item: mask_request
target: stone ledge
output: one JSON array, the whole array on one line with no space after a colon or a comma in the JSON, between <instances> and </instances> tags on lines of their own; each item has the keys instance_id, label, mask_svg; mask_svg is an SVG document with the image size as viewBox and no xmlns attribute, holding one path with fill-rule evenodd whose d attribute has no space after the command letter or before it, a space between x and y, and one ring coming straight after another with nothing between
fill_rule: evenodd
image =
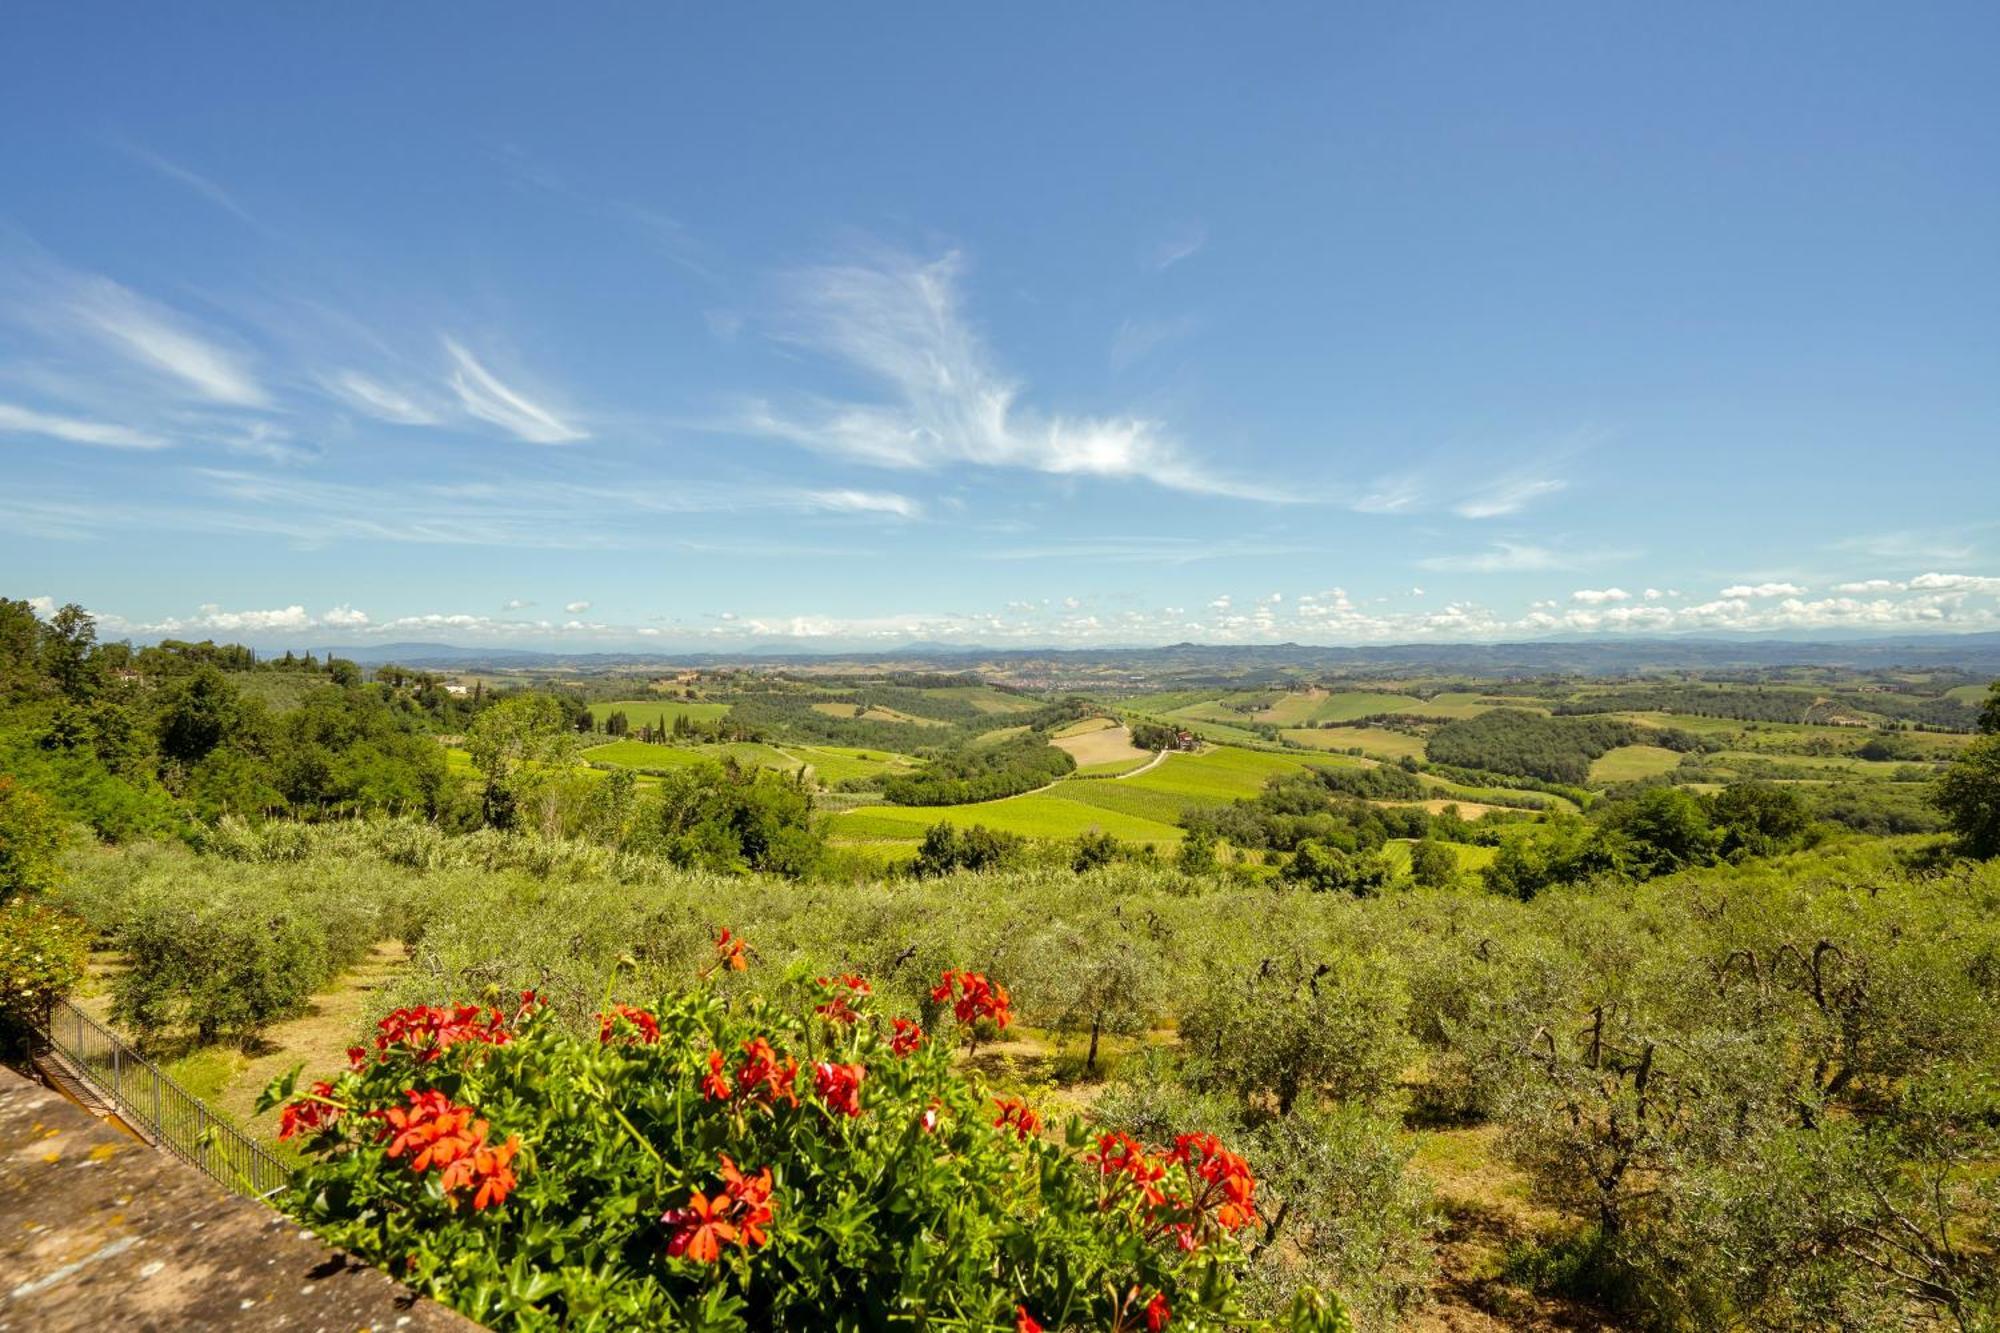
<instances>
[{"instance_id":1,"label":"stone ledge","mask_svg":"<svg viewBox=\"0 0 2000 1333\"><path fill-rule=\"evenodd\" d=\"M479 1326L397 1284L380 1271L335 1252L263 1204L231 1195L199 1172L105 1125L58 1095L0 1067L0 1333L112 1329L151 1331L199 1329L298 1330L302 1333L475 1333Z\"/></svg>"}]
</instances>

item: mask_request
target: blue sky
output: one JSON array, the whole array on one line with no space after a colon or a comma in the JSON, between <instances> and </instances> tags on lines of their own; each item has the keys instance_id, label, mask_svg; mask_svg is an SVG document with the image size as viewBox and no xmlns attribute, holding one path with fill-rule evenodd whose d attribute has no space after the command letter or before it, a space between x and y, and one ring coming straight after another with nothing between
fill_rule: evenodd
<instances>
[{"instance_id":1,"label":"blue sky","mask_svg":"<svg viewBox=\"0 0 2000 1333\"><path fill-rule=\"evenodd\" d=\"M1603 634L2000 629L2000 11L1990 6L877 6L508 8L15 5L0 32L0 442L0 592L88 605L114 634L226 636L273 644L421 640L592 648L1427 640Z\"/></svg>"}]
</instances>

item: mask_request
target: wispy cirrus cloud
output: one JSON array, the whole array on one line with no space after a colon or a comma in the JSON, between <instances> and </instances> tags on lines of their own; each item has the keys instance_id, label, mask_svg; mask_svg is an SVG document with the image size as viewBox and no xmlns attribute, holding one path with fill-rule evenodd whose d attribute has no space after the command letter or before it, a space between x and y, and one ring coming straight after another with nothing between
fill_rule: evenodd
<instances>
[{"instance_id":1,"label":"wispy cirrus cloud","mask_svg":"<svg viewBox=\"0 0 2000 1333\"><path fill-rule=\"evenodd\" d=\"M1305 499L1296 488L1282 489L1219 475L1189 455L1157 422L1135 417L1085 417L1046 413L1022 405L1022 387L1001 372L961 311L962 259L955 252L930 261L886 253L872 261L815 267L789 275L786 319L780 337L794 346L825 355L874 381L887 392L879 402L831 402L787 413L759 403L736 423L745 432L790 442L821 453L878 467L929 470L959 464L1030 470L1059 476L1149 480L1172 490L1277 503Z\"/></svg>"},{"instance_id":2,"label":"wispy cirrus cloud","mask_svg":"<svg viewBox=\"0 0 2000 1333\"><path fill-rule=\"evenodd\" d=\"M322 383L325 388L351 407L376 419L394 424L413 425L436 425L443 419L440 412L420 402L414 392L394 387L356 371L342 370L323 377Z\"/></svg>"},{"instance_id":3,"label":"wispy cirrus cloud","mask_svg":"<svg viewBox=\"0 0 2000 1333\"><path fill-rule=\"evenodd\" d=\"M458 341L446 337L443 345L455 368L448 381L468 414L498 426L525 442L548 445L572 443L588 439L589 433L564 421L554 411L503 382Z\"/></svg>"},{"instance_id":4,"label":"wispy cirrus cloud","mask_svg":"<svg viewBox=\"0 0 2000 1333\"><path fill-rule=\"evenodd\" d=\"M1519 512L1534 501L1557 493L1567 488L1568 482L1555 478L1514 478L1499 481L1460 500L1452 506L1452 511L1463 518L1480 519L1511 515Z\"/></svg>"},{"instance_id":5,"label":"wispy cirrus cloud","mask_svg":"<svg viewBox=\"0 0 2000 1333\"><path fill-rule=\"evenodd\" d=\"M1164 270L1192 257L1204 248L1208 239L1207 225L1199 221L1187 221L1172 225L1144 251L1144 261L1155 270Z\"/></svg>"},{"instance_id":6,"label":"wispy cirrus cloud","mask_svg":"<svg viewBox=\"0 0 2000 1333\"><path fill-rule=\"evenodd\" d=\"M186 166L148 148L123 138L113 138L110 142L121 151L160 175L189 189L220 209L253 226L263 226L231 193L213 180Z\"/></svg>"},{"instance_id":7,"label":"wispy cirrus cloud","mask_svg":"<svg viewBox=\"0 0 2000 1333\"><path fill-rule=\"evenodd\" d=\"M163 436L115 424L49 414L6 403L0 401L0 435L34 435L79 444L101 447L149 450L168 447L172 442Z\"/></svg>"},{"instance_id":8,"label":"wispy cirrus cloud","mask_svg":"<svg viewBox=\"0 0 2000 1333\"><path fill-rule=\"evenodd\" d=\"M1125 319L1112 338L1109 355L1109 365L1114 373L1123 372L1145 359L1160 347L1190 336L1200 325L1193 315L1182 315L1164 319Z\"/></svg>"},{"instance_id":9,"label":"wispy cirrus cloud","mask_svg":"<svg viewBox=\"0 0 2000 1333\"><path fill-rule=\"evenodd\" d=\"M194 330L182 316L102 276L79 277L60 301L59 316L125 359L161 374L199 397L220 404L241 407L266 407L270 401L241 354Z\"/></svg>"},{"instance_id":10,"label":"wispy cirrus cloud","mask_svg":"<svg viewBox=\"0 0 2000 1333\"><path fill-rule=\"evenodd\" d=\"M1416 561L1420 567L1433 571L1484 574L1495 573L1548 571L1573 568L1577 561L1545 546L1528 543L1502 541L1481 552L1431 556Z\"/></svg>"}]
</instances>

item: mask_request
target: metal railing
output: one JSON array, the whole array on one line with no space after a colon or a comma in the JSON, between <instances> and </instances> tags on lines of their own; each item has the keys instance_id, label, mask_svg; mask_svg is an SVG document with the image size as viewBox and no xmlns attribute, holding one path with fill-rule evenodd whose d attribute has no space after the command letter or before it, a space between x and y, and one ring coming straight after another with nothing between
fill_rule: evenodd
<instances>
[{"instance_id":1,"label":"metal railing","mask_svg":"<svg viewBox=\"0 0 2000 1333\"><path fill-rule=\"evenodd\" d=\"M45 1035L50 1047L67 1061L125 1120L174 1156L199 1169L235 1193L264 1199L288 1185L292 1172L283 1161L246 1136L113 1033L66 1000L56 1000L49 1011Z\"/></svg>"}]
</instances>

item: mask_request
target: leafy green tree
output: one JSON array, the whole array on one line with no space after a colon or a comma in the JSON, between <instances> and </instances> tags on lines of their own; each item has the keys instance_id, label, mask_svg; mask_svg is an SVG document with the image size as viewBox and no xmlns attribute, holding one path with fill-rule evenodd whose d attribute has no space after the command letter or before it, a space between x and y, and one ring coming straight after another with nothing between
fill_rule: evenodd
<instances>
[{"instance_id":1,"label":"leafy green tree","mask_svg":"<svg viewBox=\"0 0 2000 1333\"><path fill-rule=\"evenodd\" d=\"M1726 858L1773 855L1802 846L1811 832L1812 820L1804 801L1792 788L1770 783L1738 783L1729 785L1710 799L1710 812L1719 853Z\"/></svg>"},{"instance_id":2,"label":"leafy green tree","mask_svg":"<svg viewBox=\"0 0 2000 1333\"><path fill-rule=\"evenodd\" d=\"M0 598L0 697L19 698L39 692L43 686L41 651L42 625L32 606L25 600Z\"/></svg>"},{"instance_id":3,"label":"leafy green tree","mask_svg":"<svg viewBox=\"0 0 2000 1333\"><path fill-rule=\"evenodd\" d=\"M0 1053L12 1054L7 1048L19 1045L33 1028L45 1022L51 1002L68 994L85 977L91 931L83 920L48 903L21 897L0 902Z\"/></svg>"},{"instance_id":4,"label":"leafy green tree","mask_svg":"<svg viewBox=\"0 0 2000 1333\"><path fill-rule=\"evenodd\" d=\"M571 777L579 742L562 701L547 694L529 693L504 698L479 714L467 736L467 748L474 766L486 776L485 801L487 822L499 827L510 827L525 817L546 837L561 833L565 781Z\"/></svg>"},{"instance_id":5,"label":"leafy green tree","mask_svg":"<svg viewBox=\"0 0 2000 1333\"><path fill-rule=\"evenodd\" d=\"M1713 862L1719 838L1698 795L1677 787L1653 787L1611 807L1603 823L1610 845L1629 873L1645 878Z\"/></svg>"},{"instance_id":6,"label":"leafy green tree","mask_svg":"<svg viewBox=\"0 0 2000 1333\"><path fill-rule=\"evenodd\" d=\"M95 620L80 606L70 602L58 609L44 627L42 638L43 669L66 698L73 700L87 699L96 687L96 672L90 656L96 640Z\"/></svg>"},{"instance_id":7,"label":"leafy green tree","mask_svg":"<svg viewBox=\"0 0 2000 1333\"><path fill-rule=\"evenodd\" d=\"M18 784L14 778L0 773L0 901L54 889L62 883L62 855L65 839L63 822L51 801L39 793Z\"/></svg>"},{"instance_id":8,"label":"leafy green tree","mask_svg":"<svg viewBox=\"0 0 2000 1333\"><path fill-rule=\"evenodd\" d=\"M796 877L811 873L824 855L824 831L813 821L810 795L792 780L771 770L728 764L705 763L676 771L662 778L655 810L657 848L676 864L729 873L757 871Z\"/></svg>"},{"instance_id":9,"label":"leafy green tree","mask_svg":"<svg viewBox=\"0 0 2000 1333\"><path fill-rule=\"evenodd\" d=\"M1159 951L1118 917L1103 916L1074 925L1059 926L1036 937L1031 944L1039 1009L1047 1014L1050 1028L1063 1036L1087 1036L1085 1074L1096 1072L1102 1035L1133 1036L1143 1034L1165 1000Z\"/></svg>"},{"instance_id":10,"label":"leafy green tree","mask_svg":"<svg viewBox=\"0 0 2000 1333\"><path fill-rule=\"evenodd\" d=\"M1938 778L1931 797L1967 855L1983 859L2000 855L2000 734L1988 734L1975 739Z\"/></svg>"},{"instance_id":11,"label":"leafy green tree","mask_svg":"<svg viewBox=\"0 0 2000 1333\"><path fill-rule=\"evenodd\" d=\"M197 764L225 742L241 727L245 713L240 693L219 668L205 663L164 691L157 722L158 749L163 759L185 766Z\"/></svg>"},{"instance_id":12,"label":"leafy green tree","mask_svg":"<svg viewBox=\"0 0 2000 1333\"><path fill-rule=\"evenodd\" d=\"M1347 892L1358 896L1373 893L1388 883L1392 873L1387 863L1380 855L1346 851L1318 840L1302 842L1280 873L1281 879L1299 884L1315 892Z\"/></svg>"},{"instance_id":13,"label":"leafy green tree","mask_svg":"<svg viewBox=\"0 0 2000 1333\"><path fill-rule=\"evenodd\" d=\"M1411 861L1411 876L1419 886L1435 889L1449 888L1459 880L1458 856L1449 845L1427 838L1421 838L1412 846Z\"/></svg>"},{"instance_id":14,"label":"leafy green tree","mask_svg":"<svg viewBox=\"0 0 2000 1333\"><path fill-rule=\"evenodd\" d=\"M1206 876L1214 873L1216 864L1217 838L1212 828L1205 823L1188 828L1177 851L1175 865L1182 873L1194 876Z\"/></svg>"},{"instance_id":15,"label":"leafy green tree","mask_svg":"<svg viewBox=\"0 0 2000 1333\"><path fill-rule=\"evenodd\" d=\"M1978 730L1984 734L2000 734L2000 680L1996 680L1989 687L1988 694L1981 708L1977 723Z\"/></svg>"}]
</instances>

